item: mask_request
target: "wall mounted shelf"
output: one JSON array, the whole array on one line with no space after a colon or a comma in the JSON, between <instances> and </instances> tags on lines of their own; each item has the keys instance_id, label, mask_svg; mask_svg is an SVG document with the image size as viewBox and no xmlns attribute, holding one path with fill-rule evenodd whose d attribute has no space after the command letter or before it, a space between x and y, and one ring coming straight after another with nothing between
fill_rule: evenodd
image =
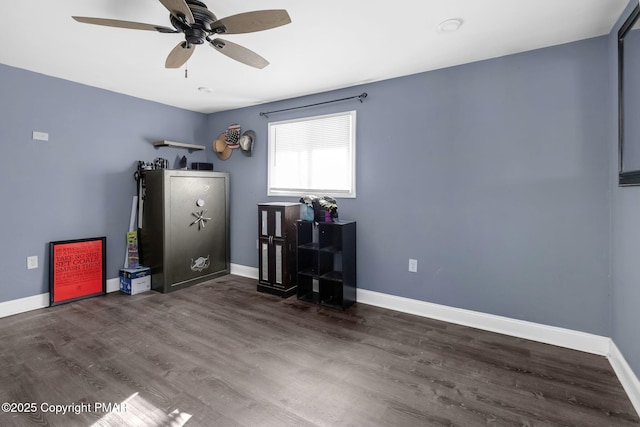
<instances>
[{"instance_id":1,"label":"wall mounted shelf","mask_svg":"<svg viewBox=\"0 0 640 427\"><path fill-rule=\"evenodd\" d=\"M183 148L190 150L204 150L205 146L201 145L184 143L165 140L157 141L152 144L157 148L166 146L170 147Z\"/></svg>"}]
</instances>

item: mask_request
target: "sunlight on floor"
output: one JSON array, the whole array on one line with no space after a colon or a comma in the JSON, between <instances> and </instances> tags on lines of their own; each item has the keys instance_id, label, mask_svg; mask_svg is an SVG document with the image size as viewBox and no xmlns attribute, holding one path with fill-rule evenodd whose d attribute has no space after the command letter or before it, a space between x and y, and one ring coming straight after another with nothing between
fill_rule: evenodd
<instances>
[{"instance_id":1,"label":"sunlight on floor","mask_svg":"<svg viewBox=\"0 0 640 427\"><path fill-rule=\"evenodd\" d=\"M176 427L182 427L193 415L181 412L177 409L168 414L165 413L144 399L136 392L119 404L115 404L106 415L92 425L92 427L104 427L118 425L134 426L135 425L158 425Z\"/></svg>"}]
</instances>

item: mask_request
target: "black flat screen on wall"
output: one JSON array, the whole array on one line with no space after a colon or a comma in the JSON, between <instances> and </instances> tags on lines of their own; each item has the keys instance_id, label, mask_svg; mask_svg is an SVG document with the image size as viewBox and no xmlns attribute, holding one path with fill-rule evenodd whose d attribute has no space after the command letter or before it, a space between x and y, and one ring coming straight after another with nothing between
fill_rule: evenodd
<instances>
[{"instance_id":1,"label":"black flat screen on wall","mask_svg":"<svg viewBox=\"0 0 640 427\"><path fill-rule=\"evenodd\" d=\"M640 30L640 20L640 5L636 7L620 29L618 33L618 106L619 148L618 152L619 168L619 186L640 185L640 120L636 119L640 116Z\"/></svg>"}]
</instances>

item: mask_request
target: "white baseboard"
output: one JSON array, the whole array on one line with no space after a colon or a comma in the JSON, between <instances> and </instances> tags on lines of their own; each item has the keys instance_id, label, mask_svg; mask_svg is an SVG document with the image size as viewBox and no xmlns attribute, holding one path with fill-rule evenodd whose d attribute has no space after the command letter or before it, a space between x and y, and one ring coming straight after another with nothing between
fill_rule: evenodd
<instances>
[{"instance_id":1,"label":"white baseboard","mask_svg":"<svg viewBox=\"0 0 640 427\"><path fill-rule=\"evenodd\" d=\"M232 274L257 280L259 276L259 270L258 268L241 265L232 263L230 266L230 273Z\"/></svg>"},{"instance_id":2,"label":"white baseboard","mask_svg":"<svg viewBox=\"0 0 640 427\"><path fill-rule=\"evenodd\" d=\"M120 290L120 282L119 277L117 278L107 279L106 282L106 293L108 293L115 292Z\"/></svg>"},{"instance_id":3,"label":"white baseboard","mask_svg":"<svg viewBox=\"0 0 640 427\"><path fill-rule=\"evenodd\" d=\"M50 305L50 295L48 292L28 297L2 302L0 302L0 318L51 306ZM119 291L119 278L115 278L106 280L106 291L107 293Z\"/></svg>"},{"instance_id":4,"label":"white baseboard","mask_svg":"<svg viewBox=\"0 0 640 427\"><path fill-rule=\"evenodd\" d=\"M635 374L613 341L611 343L610 352L608 356L609 361L617 376L630 399L637 413L640 415L640 382Z\"/></svg>"},{"instance_id":5,"label":"white baseboard","mask_svg":"<svg viewBox=\"0 0 640 427\"><path fill-rule=\"evenodd\" d=\"M50 303L49 298L49 292L37 295L4 302L0 302L0 318L33 310L42 308L49 307ZM231 264L231 274L257 279L258 277L258 268L250 267L236 264ZM106 280L106 293L118 292L120 289L120 284L119 277Z\"/></svg>"},{"instance_id":6,"label":"white baseboard","mask_svg":"<svg viewBox=\"0 0 640 427\"><path fill-rule=\"evenodd\" d=\"M444 321L531 340L586 352L604 356L608 356L610 349L610 338L526 321L446 306L357 288L357 302Z\"/></svg>"},{"instance_id":7,"label":"white baseboard","mask_svg":"<svg viewBox=\"0 0 640 427\"><path fill-rule=\"evenodd\" d=\"M38 295L12 300L0 303L0 318L5 317L46 307L48 307L50 303L50 297L49 293L44 293Z\"/></svg>"}]
</instances>

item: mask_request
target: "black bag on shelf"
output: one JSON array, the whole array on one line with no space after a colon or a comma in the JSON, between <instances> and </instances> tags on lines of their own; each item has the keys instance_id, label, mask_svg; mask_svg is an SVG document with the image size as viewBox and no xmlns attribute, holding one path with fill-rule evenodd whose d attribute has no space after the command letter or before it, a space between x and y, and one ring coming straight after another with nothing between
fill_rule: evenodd
<instances>
[{"instance_id":1,"label":"black bag on shelf","mask_svg":"<svg viewBox=\"0 0 640 427\"><path fill-rule=\"evenodd\" d=\"M320 205L318 199L314 199L313 202L314 217L314 221L319 222L325 222L325 209L321 206Z\"/></svg>"}]
</instances>

